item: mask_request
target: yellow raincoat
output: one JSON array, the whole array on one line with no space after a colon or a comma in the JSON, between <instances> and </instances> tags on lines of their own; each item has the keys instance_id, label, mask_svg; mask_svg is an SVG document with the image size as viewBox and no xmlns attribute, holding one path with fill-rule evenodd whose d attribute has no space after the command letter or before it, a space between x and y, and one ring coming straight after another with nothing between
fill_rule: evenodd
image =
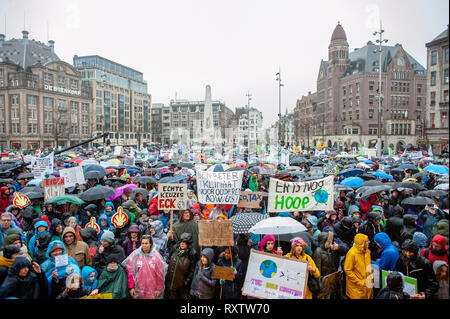
<instances>
[{"instance_id":1,"label":"yellow raincoat","mask_svg":"<svg viewBox=\"0 0 450 319\"><path fill-rule=\"evenodd\" d=\"M291 257L289 258L300 260L306 262L308 262L315 270L314 274L309 273L308 276L314 275L315 278L319 278L320 276L320 272L315 264L314 260L308 255L304 253L304 254L299 257L298 257L294 254L289 253L285 255L287 256L285 257ZM312 299L312 294L309 289L307 285L306 286L306 287L304 299Z\"/></svg>"},{"instance_id":2,"label":"yellow raincoat","mask_svg":"<svg viewBox=\"0 0 450 319\"><path fill-rule=\"evenodd\" d=\"M352 246L348 252L345 259L344 270L346 277L346 294L351 299L370 299L372 294L373 280L371 265L370 250L365 247L365 243L368 238L366 235L360 233L355 235L353 248Z\"/></svg>"}]
</instances>

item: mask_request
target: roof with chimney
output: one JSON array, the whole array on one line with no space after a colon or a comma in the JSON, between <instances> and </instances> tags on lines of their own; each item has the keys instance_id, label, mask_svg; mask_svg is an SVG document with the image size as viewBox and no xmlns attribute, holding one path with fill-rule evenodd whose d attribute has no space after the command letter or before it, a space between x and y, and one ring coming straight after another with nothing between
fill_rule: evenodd
<instances>
[{"instance_id":1,"label":"roof with chimney","mask_svg":"<svg viewBox=\"0 0 450 319\"><path fill-rule=\"evenodd\" d=\"M344 76L347 76L361 72L378 72L379 56L378 50L380 46L370 41L364 47L358 48L349 54L350 64ZM382 72L386 71L388 65L402 47L400 43L393 46L382 46ZM408 53L405 50L405 54L414 69L416 74L426 74L426 69Z\"/></svg>"},{"instance_id":2,"label":"roof with chimney","mask_svg":"<svg viewBox=\"0 0 450 319\"><path fill-rule=\"evenodd\" d=\"M29 67L34 65L40 62L40 64L45 65L50 62L57 61L61 61L54 51L54 41L49 40L48 45L33 39L28 39L28 31L22 31L23 38L18 39L12 38L12 39L5 41L5 36L0 34L0 62L11 62L21 67L25 70Z\"/></svg>"}]
</instances>

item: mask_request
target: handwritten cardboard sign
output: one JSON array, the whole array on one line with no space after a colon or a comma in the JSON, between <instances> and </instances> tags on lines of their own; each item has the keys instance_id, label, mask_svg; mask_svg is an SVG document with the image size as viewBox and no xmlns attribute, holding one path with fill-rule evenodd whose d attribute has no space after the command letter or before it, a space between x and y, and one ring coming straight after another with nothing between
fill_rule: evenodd
<instances>
[{"instance_id":1,"label":"handwritten cardboard sign","mask_svg":"<svg viewBox=\"0 0 450 319\"><path fill-rule=\"evenodd\" d=\"M248 191L241 191L240 196L240 198L237 207L250 208L260 208L260 202L262 201L263 197L263 193L258 191L252 191L254 192Z\"/></svg>"},{"instance_id":2,"label":"handwritten cardboard sign","mask_svg":"<svg viewBox=\"0 0 450 319\"><path fill-rule=\"evenodd\" d=\"M58 178L54 178L44 179L44 200L46 201L54 197L59 196L65 195L65 187L64 180L63 176Z\"/></svg>"},{"instance_id":3,"label":"handwritten cardboard sign","mask_svg":"<svg viewBox=\"0 0 450 319\"><path fill-rule=\"evenodd\" d=\"M158 184L158 210L181 210L186 209L187 205L187 184L167 183L169 184Z\"/></svg>"},{"instance_id":4,"label":"handwritten cardboard sign","mask_svg":"<svg viewBox=\"0 0 450 319\"><path fill-rule=\"evenodd\" d=\"M199 238L199 246L234 246L234 240L232 222L231 220L198 220Z\"/></svg>"},{"instance_id":5,"label":"handwritten cardboard sign","mask_svg":"<svg viewBox=\"0 0 450 319\"><path fill-rule=\"evenodd\" d=\"M242 183L243 171L218 172L202 171L197 171L197 189L199 202L203 204L238 204L240 196L240 192Z\"/></svg>"},{"instance_id":6,"label":"handwritten cardboard sign","mask_svg":"<svg viewBox=\"0 0 450 319\"><path fill-rule=\"evenodd\" d=\"M232 281L234 280L234 268L232 267L225 267L216 265L214 269L214 279L222 279Z\"/></svg>"}]
</instances>

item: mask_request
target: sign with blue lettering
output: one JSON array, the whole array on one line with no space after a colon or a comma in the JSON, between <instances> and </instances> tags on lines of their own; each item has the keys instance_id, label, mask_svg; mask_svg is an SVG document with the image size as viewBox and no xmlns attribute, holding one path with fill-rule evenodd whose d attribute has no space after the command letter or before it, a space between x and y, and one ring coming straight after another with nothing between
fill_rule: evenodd
<instances>
[{"instance_id":1,"label":"sign with blue lettering","mask_svg":"<svg viewBox=\"0 0 450 319\"><path fill-rule=\"evenodd\" d=\"M272 178L270 179L269 188L268 205L267 212L283 212L308 211L333 210L334 200L334 174L325 178L303 182L286 182Z\"/></svg>"}]
</instances>

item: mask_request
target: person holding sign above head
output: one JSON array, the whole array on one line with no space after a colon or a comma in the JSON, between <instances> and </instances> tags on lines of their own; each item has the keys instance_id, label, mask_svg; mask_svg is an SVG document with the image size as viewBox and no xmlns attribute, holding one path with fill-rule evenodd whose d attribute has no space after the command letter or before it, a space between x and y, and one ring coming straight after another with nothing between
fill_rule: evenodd
<instances>
[{"instance_id":1,"label":"person holding sign above head","mask_svg":"<svg viewBox=\"0 0 450 319\"><path fill-rule=\"evenodd\" d=\"M310 256L305 253L305 248L307 245L304 240L299 237L291 239L291 251L285 256L293 259L297 259L308 263L307 270L309 272L308 276L313 276L316 278L320 278L320 272L315 264L314 260ZM312 299L312 293L307 285L305 293L304 299Z\"/></svg>"}]
</instances>

